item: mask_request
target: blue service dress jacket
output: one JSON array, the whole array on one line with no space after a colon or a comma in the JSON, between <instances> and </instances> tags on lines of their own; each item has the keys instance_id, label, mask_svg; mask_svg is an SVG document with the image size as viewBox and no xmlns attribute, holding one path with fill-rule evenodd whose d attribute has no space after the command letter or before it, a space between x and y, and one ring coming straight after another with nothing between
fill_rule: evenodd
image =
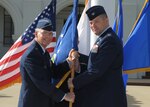
<instances>
[{"instance_id":1,"label":"blue service dress jacket","mask_svg":"<svg viewBox=\"0 0 150 107\"><path fill-rule=\"evenodd\" d=\"M61 76L66 73L70 69L68 64L67 61L65 61L61 64L57 66L55 66L52 62L50 65L50 57L48 53L49 52L46 52L44 53L40 45L39 45L35 40L23 55L21 59L20 66L20 70L22 78L22 83L19 100L18 107L52 107L52 100L54 100L57 102L61 101L65 94L65 93L60 90L56 88L54 84L52 84L52 80L51 82L52 77Z\"/></svg>"},{"instance_id":2,"label":"blue service dress jacket","mask_svg":"<svg viewBox=\"0 0 150 107\"><path fill-rule=\"evenodd\" d=\"M122 44L118 37L111 28L109 28L101 34L93 46L93 47L90 52L89 57L87 71L86 71L73 79L73 82L75 90L79 90L80 92L80 100L76 99L75 106L73 107L127 107L127 102L126 98L125 89L123 82L122 74L123 54L123 49Z\"/></svg>"}]
</instances>

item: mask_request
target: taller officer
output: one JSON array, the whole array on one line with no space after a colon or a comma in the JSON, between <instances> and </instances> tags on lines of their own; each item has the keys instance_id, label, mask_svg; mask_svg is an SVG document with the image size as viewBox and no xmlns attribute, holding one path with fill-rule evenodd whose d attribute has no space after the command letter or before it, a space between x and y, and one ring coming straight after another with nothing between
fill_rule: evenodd
<instances>
[{"instance_id":1,"label":"taller officer","mask_svg":"<svg viewBox=\"0 0 150 107\"><path fill-rule=\"evenodd\" d=\"M103 7L103 6L98 5L90 8L85 12L88 16L91 30L98 36L98 38L92 48L89 55L87 71L78 76L73 79L72 78L68 80L68 83L69 87L74 87L76 91L77 90L82 90L82 95L79 101L77 98L76 100L78 103L74 106L79 107L127 107L127 102L124 84L123 83L122 73L123 55L123 48L122 43L116 34L109 25L109 20L107 15Z\"/></svg>"},{"instance_id":2,"label":"taller officer","mask_svg":"<svg viewBox=\"0 0 150 107\"><path fill-rule=\"evenodd\" d=\"M60 90L56 88L54 84L52 84L51 79L54 76L62 76L67 70L68 72L70 68L69 65L71 66L71 62L68 59L61 64L57 66L56 66L50 61L50 57L48 51L47 53L46 48L52 40L53 34L53 27L51 22L52 21L45 18L40 20L39 21L35 30L35 39L31 45L23 55L21 59L20 66L20 70L22 78L22 84L20 94L19 102L18 107L52 107L52 100L59 102L63 100L69 101L73 101L75 97L74 98L74 93L66 93L66 94Z\"/></svg>"}]
</instances>

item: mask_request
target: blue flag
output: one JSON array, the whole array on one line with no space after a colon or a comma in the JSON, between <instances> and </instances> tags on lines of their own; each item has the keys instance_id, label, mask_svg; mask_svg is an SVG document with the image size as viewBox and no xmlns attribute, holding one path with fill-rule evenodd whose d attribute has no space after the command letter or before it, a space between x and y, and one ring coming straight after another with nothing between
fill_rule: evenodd
<instances>
[{"instance_id":1,"label":"blue flag","mask_svg":"<svg viewBox=\"0 0 150 107\"><path fill-rule=\"evenodd\" d=\"M78 0L74 0L73 10L71 14L69 16L62 30L57 42L54 52L53 59L51 59L55 61L54 62L56 65L60 63L66 59L67 58L70 51L72 49L78 50L78 43L77 28L77 14Z\"/></svg>"},{"instance_id":2,"label":"blue flag","mask_svg":"<svg viewBox=\"0 0 150 107\"><path fill-rule=\"evenodd\" d=\"M123 40L123 13L122 4L122 0L118 0L118 9L114 24L113 29L117 34L122 42L123 42L122 38ZM125 88L128 80L128 75L127 74L123 74L123 75L124 84Z\"/></svg>"},{"instance_id":3,"label":"blue flag","mask_svg":"<svg viewBox=\"0 0 150 107\"><path fill-rule=\"evenodd\" d=\"M149 0L147 0L142 12L133 30L130 34L126 43L124 47L124 61L123 70L128 73L131 73L141 71L145 71L149 69L150 67L150 7Z\"/></svg>"},{"instance_id":4,"label":"blue flag","mask_svg":"<svg viewBox=\"0 0 150 107\"><path fill-rule=\"evenodd\" d=\"M122 41L123 37L123 15L122 4L122 0L118 0L118 9L117 13L114 24L113 29L117 34Z\"/></svg>"}]
</instances>

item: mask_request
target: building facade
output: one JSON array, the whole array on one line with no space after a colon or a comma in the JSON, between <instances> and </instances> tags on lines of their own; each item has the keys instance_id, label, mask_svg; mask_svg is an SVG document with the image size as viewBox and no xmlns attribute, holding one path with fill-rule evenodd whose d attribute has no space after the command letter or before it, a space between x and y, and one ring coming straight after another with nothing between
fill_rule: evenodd
<instances>
[{"instance_id":1,"label":"building facade","mask_svg":"<svg viewBox=\"0 0 150 107\"><path fill-rule=\"evenodd\" d=\"M51 0L0 0L0 59L3 56L14 42L14 41L18 39L18 38L28 26L35 18L44 8ZM125 42L139 13L144 3L144 0L123 0L124 21L124 42ZM59 36L59 34L60 32L64 23L69 15L72 8L72 0L57 0L56 15L57 13L56 26L56 31ZM115 15L117 8L117 1L119 0L93 0L91 1L93 5L97 4L101 4L105 7L108 14L110 21L110 23L112 26ZM78 9L79 17L82 13L83 8L84 10L84 4L85 0L79 0L79 4L80 4ZM140 78L146 74L144 73L136 73L138 74L133 74L128 77L132 78ZM112 3L107 3L110 2Z\"/></svg>"}]
</instances>

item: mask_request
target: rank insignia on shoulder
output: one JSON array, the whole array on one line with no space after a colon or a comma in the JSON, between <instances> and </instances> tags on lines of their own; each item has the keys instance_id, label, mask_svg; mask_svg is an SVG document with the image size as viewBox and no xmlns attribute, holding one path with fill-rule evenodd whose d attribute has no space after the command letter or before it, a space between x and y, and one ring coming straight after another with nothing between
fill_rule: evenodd
<instances>
[{"instance_id":1,"label":"rank insignia on shoulder","mask_svg":"<svg viewBox=\"0 0 150 107\"><path fill-rule=\"evenodd\" d=\"M98 45L96 44L94 45L93 46L91 50L92 53L97 53L98 49Z\"/></svg>"}]
</instances>

